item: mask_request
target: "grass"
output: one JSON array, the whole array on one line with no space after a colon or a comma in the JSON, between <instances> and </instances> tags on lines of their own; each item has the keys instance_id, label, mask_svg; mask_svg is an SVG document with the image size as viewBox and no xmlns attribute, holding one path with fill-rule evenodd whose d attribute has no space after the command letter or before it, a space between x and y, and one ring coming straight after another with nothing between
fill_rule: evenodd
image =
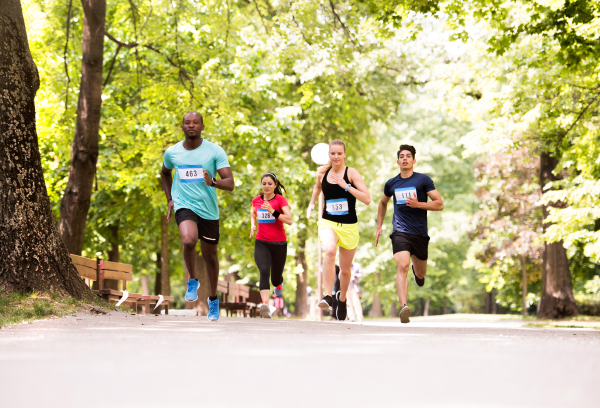
<instances>
[{"instance_id":1,"label":"grass","mask_svg":"<svg viewBox=\"0 0 600 408\"><path fill-rule=\"evenodd\" d=\"M105 313L106 304L100 301L94 305L89 304L70 298L60 298L54 294L49 297L42 296L35 292L29 293L19 292L15 292L8 294L3 293L0 287L0 328L11 325L24 323L47 318L58 318L70 315L82 311L89 311L97 313Z\"/></svg>"}]
</instances>

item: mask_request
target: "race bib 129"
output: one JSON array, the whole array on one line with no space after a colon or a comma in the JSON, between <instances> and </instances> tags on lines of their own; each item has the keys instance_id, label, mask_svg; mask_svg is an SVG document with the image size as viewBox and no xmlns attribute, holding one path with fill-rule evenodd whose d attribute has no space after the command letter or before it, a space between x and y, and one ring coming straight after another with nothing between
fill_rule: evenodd
<instances>
[{"instance_id":1,"label":"race bib 129","mask_svg":"<svg viewBox=\"0 0 600 408\"><path fill-rule=\"evenodd\" d=\"M407 188L399 188L395 189L396 203L399 204L406 204L406 199L409 197L417 198L416 188L414 187L409 187Z\"/></svg>"},{"instance_id":2,"label":"race bib 129","mask_svg":"<svg viewBox=\"0 0 600 408\"><path fill-rule=\"evenodd\" d=\"M204 176L204 171L201 165L179 165L178 170L179 175L181 183L205 183Z\"/></svg>"},{"instance_id":3,"label":"race bib 129","mask_svg":"<svg viewBox=\"0 0 600 408\"><path fill-rule=\"evenodd\" d=\"M258 223L275 223L276 220L274 216L269 212L263 209L257 209L257 213Z\"/></svg>"},{"instance_id":4,"label":"race bib 129","mask_svg":"<svg viewBox=\"0 0 600 408\"><path fill-rule=\"evenodd\" d=\"M326 210L328 214L333 215L344 215L348 214L349 207L348 202L346 198L342 198L340 199L334 199L326 201Z\"/></svg>"}]
</instances>

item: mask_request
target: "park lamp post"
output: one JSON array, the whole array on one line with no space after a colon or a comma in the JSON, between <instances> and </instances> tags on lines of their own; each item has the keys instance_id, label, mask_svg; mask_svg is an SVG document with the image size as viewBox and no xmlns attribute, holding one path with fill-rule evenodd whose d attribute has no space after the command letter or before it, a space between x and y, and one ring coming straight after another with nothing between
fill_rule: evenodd
<instances>
[{"instance_id":1,"label":"park lamp post","mask_svg":"<svg viewBox=\"0 0 600 408\"><path fill-rule=\"evenodd\" d=\"M319 166L327 165L329 161L329 146L325 143L318 143L311 149L311 159ZM317 277L317 298L319 302L323 297L323 279L322 256L322 246L318 232L318 265L316 273ZM319 196L318 206L317 208L318 220L322 219L323 197L322 191ZM317 320L322 321L322 310L317 307ZM316 177L318 177L317 171L315 173Z\"/></svg>"}]
</instances>

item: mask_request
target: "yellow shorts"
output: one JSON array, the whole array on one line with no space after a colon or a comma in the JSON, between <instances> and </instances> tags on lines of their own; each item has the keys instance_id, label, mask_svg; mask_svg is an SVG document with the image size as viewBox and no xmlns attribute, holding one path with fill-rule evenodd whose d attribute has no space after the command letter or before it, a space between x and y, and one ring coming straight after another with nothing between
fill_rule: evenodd
<instances>
[{"instance_id":1,"label":"yellow shorts","mask_svg":"<svg viewBox=\"0 0 600 408\"><path fill-rule=\"evenodd\" d=\"M328 227L334 230L338 237L338 241L337 245L345 249L351 250L356 248L358 244L359 240L359 230L358 223L350 224L343 224L330 221L325 219L322 219L318 221L319 234L323 229Z\"/></svg>"}]
</instances>

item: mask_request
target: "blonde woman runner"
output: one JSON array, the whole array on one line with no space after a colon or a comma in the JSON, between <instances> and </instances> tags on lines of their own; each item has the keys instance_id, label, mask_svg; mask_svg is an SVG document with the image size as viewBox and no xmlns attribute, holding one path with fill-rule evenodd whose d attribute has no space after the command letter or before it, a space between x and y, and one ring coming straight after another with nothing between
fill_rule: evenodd
<instances>
[{"instance_id":1,"label":"blonde woman runner","mask_svg":"<svg viewBox=\"0 0 600 408\"><path fill-rule=\"evenodd\" d=\"M324 206L322 210L322 219L318 222L320 239L325 253L323 263L325 297L317 304L321 309L330 311L335 308L337 320L345 321L347 314L346 297L351 277L351 267L359 240L359 231L355 205L358 200L369 206L371 199L370 194L361 175L357 170L346 166L346 148L344 142L340 140L334 140L329 145L329 164L318 169L317 180L307 212L307 218L310 219L311 213L315 206L315 201L322 191L324 195ZM333 298L331 294L335 278L335 262L337 247L339 247L340 289Z\"/></svg>"}]
</instances>

